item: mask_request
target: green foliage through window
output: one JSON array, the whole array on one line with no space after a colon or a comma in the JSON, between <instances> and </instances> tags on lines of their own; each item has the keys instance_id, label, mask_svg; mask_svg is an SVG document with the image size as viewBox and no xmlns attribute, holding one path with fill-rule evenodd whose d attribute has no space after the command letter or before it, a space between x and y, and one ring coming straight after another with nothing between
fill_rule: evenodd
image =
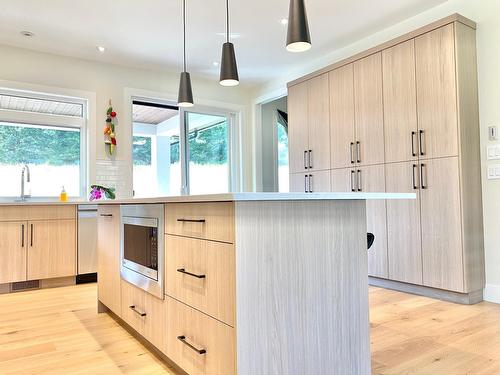
<instances>
[{"instance_id":1,"label":"green foliage through window","mask_svg":"<svg viewBox=\"0 0 500 375\"><path fill-rule=\"evenodd\" d=\"M228 155L228 130L227 121L224 121L204 129L191 130L189 133L189 152L191 162L202 165L213 164L221 165L227 163Z\"/></svg>"},{"instance_id":2,"label":"green foliage through window","mask_svg":"<svg viewBox=\"0 0 500 375\"><path fill-rule=\"evenodd\" d=\"M0 123L0 164L9 165L28 164L41 165L46 164L54 166L71 165L79 165L80 161L80 131L66 129L46 127L25 126Z\"/></svg>"},{"instance_id":3,"label":"green foliage through window","mask_svg":"<svg viewBox=\"0 0 500 375\"><path fill-rule=\"evenodd\" d=\"M277 124L278 128L278 165L281 166L286 166L289 164L288 157L288 135L286 131L284 126L280 123Z\"/></svg>"},{"instance_id":4,"label":"green foliage through window","mask_svg":"<svg viewBox=\"0 0 500 375\"><path fill-rule=\"evenodd\" d=\"M132 146L133 154L133 166L147 166L151 165L152 151L152 139L149 137L133 136L133 148Z\"/></svg>"}]
</instances>

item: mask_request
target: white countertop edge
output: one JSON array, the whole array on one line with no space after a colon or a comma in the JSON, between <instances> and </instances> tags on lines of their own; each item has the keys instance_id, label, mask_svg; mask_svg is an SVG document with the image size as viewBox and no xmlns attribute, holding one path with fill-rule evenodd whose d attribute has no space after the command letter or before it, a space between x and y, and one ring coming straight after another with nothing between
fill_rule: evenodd
<instances>
[{"instance_id":1,"label":"white countertop edge","mask_svg":"<svg viewBox=\"0 0 500 375\"><path fill-rule=\"evenodd\" d=\"M243 201L282 201L305 200L383 200L387 199L392 200L416 199L416 194L412 193L379 193L357 192L301 193L262 193L248 192L246 193L233 193L202 195L180 196L128 199L106 200L95 201L91 202L78 200L65 202L53 201L38 201L36 200L23 202L7 201L0 201L0 206L31 205L75 205L98 204L151 204L193 202Z\"/></svg>"}]
</instances>

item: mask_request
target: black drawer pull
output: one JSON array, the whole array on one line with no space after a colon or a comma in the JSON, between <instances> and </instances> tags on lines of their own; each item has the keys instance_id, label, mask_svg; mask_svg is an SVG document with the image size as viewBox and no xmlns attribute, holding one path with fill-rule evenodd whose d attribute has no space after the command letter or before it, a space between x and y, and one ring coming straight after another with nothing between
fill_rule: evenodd
<instances>
[{"instance_id":1,"label":"black drawer pull","mask_svg":"<svg viewBox=\"0 0 500 375\"><path fill-rule=\"evenodd\" d=\"M140 312L137 310L136 309L135 305L132 305L128 307L135 312L137 314L142 317L146 317L144 316L148 315L144 312Z\"/></svg>"},{"instance_id":2,"label":"black drawer pull","mask_svg":"<svg viewBox=\"0 0 500 375\"><path fill-rule=\"evenodd\" d=\"M178 218L177 221L179 222L183 222L200 223L204 223L207 221L204 219L190 219Z\"/></svg>"},{"instance_id":3,"label":"black drawer pull","mask_svg":"<svg viewBox=\"0 0 500 375\"><path fill-rule=\"evenodd\" d=\"M101 217L113 217L113 214L100 214Z\"/></svg>"},{"instance_id":4,"label":"black drawer pull","mask_svg":"<svg viewBox=\"0 0 500 375\"><path fill-rule=\"evenodd\" d=\"M179 269L177 269L177 272L184 274L200 279L206 278L206 275L199 275L191 273L187 271L183 268Z\"/></svg>"},{"instance_id":5,"label":"black drawer pull","mask_svg":"<svg viewBox=\"0 0 500 375\"><path fill-rule=\"evenodd\" d=\"M206 350L204 349L199 349L195 347L186 341L186 337L182 335L183 336L178 336L177 339L181 341L184 344L194 351L201 355L206 354Z\"/></svg>"}]
</instances>

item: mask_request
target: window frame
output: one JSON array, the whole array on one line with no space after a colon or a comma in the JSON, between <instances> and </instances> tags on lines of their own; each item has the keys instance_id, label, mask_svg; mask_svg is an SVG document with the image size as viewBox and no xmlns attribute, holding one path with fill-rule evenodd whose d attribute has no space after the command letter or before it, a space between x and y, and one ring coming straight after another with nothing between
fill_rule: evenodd
<instances>
[{"instance_id":1,"label":"window frame","mask_svg":"<svg viewBox=\"0 0 500 375\"><path fill-rule=\"evenodd\" d=\"M89 134L90 104L91 96L86 93L76 96L62 94L60 90L47 88L42 91L38 91L27 89L25 85L15 84L11 84L5 88L0 80L0 94L5 95L31 98L36 99L58 101L78 104L82 105L82 117L61 115L4 109L0 108L0 121L3 122L22 125L32 125L50 128L51 127L73 129L79 129L80 133L80 168L79 195L70 198L85 198L89 176ZM31 200L42 199L57 199L57 196L33 196ZM52 91L55 93L49 93L46 91ZM0 197L1 198L13 198L11 197Z\"/></svg>"}]
</instances>

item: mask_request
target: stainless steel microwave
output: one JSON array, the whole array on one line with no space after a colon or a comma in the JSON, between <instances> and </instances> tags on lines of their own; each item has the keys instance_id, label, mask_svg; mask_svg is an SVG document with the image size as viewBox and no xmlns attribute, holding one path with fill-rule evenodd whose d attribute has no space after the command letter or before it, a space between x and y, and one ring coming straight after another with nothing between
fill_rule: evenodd
<instances>
[{"instance_id":1,"label":"stainless steel microwave","mask_svg":"<svg viewBox=\"0 0 500 375\"><path fill-rule=\"evenodd\" d=\"M121 205L121 265L120 272L123 279L159 298L164 299L164 205L145 205Z\"/></svg>"}]
</instances>

